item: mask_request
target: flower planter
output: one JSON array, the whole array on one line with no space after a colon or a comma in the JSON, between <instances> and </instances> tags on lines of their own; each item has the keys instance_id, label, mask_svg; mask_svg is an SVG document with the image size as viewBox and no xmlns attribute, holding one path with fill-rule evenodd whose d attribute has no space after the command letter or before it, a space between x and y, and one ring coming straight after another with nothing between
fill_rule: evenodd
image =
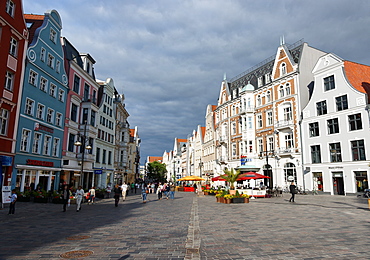
<instances>
[{"instance_id":1,"label":"flower planter","mask_svg":"<svg viewBox=\"0 0 370 260\"><path fill-rule=\"evenodd\" d=\"M70 204L76 204L76 199L71 199L70 202Z\"/></svg>"},{"instance_id":2,"label":"flower planter","mask_svg":"<svg viewBox=\"0 0 370 260\"><path fill-rule=\"evenodd\" d=\"M57 204L63 204L64 203L63 199L57 198L53 198L52 201L52 203Z\"/></svg>"},{"instance_id":3,"label":"flower planter","mask_svg":"<svg viewBox=\"0 0 370 260\"><path fill-rule=\"evenodd\" d=\"M226 204L230 204L232 201L232 199L224 199L224 203Z\"/></svg>"},{"instance_id":4,"label":"flower planter","mask_svg":"<svg viewBox=\"0 0 370 260\"><path fill-rule=\"evenodd\" d=\"M30 199L32 198L28 197L19 196L17 199L18 202L30 202Z\"/></svg>"},{"instance_id":5,"label":"flower planter","mask_svg":"<svg viewBox=\"0 0 370 260\"><path fill-rule=\"evenodd\" d=\"M220 203L225 203L225 201L224 197L220 197Z\"/></svg>"},{"instance_id":6,"label":"flower planter","mask_svg":"<svg viewBox=\"0 0 370 260\"><path fill-rule=\"evenodd\" d=\"M204 195L209 195L209 192L204 192Z\"/></svg>"},{"instance_id":7,"label":"flower planter","mask_svg":"<svg viewBox=\"0 0 370 260\"><path fill-rule=\"evenodd\" d=\"M216 197L216 202L220 203L218 202L220 202L220 197Z\"/></svg>"},{"instance_id":8,"label":"flower planter","mask_svg":"<svg viewBox=\"0 0 370 260\"><path fill-rule=\"evenodd\" d=\"M39 198L35 197L34 200L35 203L47 203L48 202L48 198Z\"/></svg>"},{"instance_id":9,"label":"flower planter","mask_svg":"<svg viewBox=\"0 0 370 260\"><path fill-rule=\"evenodd\" d=\"M245 203L249 203L249 198L244 198L245 202Z\"/></svg>"},{"instance_id":10,"label":"flower planter","mask_svg":"<svg viewBox=\"0 0 370 260\"><path fill-rule=\"evenodd\" d=\"M245 198L233 198L232 201L232 203L245 203Z\"/></svg>"}]
</instances>

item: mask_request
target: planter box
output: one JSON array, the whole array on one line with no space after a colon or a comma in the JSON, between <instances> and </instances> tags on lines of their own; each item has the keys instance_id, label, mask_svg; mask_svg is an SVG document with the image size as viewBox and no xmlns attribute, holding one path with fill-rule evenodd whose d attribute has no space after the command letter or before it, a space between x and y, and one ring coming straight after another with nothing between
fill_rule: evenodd
<instances>
[{"instance_id":1,"label":"planter box","mask_svg":"<svg viewBox=\"0 0 370 260\"><path fill-rule=\"evenodd\" d=\"M36 203L47 203L48 202L48 198L36 198L35 196L34 201Z\"/></svg>"},{"instance_id":2,"label":"planter box","mask_svg":"<svg viewBox=\"0 0 370 260\"><path fill-rule=\"evenodd\" d=\"M63 199L57 198L53 198L52 201L52 203L59 204L63 204L64 200L63 202Z\"/></svg>"},{"instance_id":3,"label":"planter box","mask_svg":"<svg viewBox=\"0 0 370 260\"><path fill-rule=\"evenodd\" d=\"M30 202L31 198L29 197L25 197L19 196L17 199L18 202Z\"/></svg>"},{"instance_id":4,"label":"planter box","mask_svg":"<svg viewBox=\"0 0 370 260\"><path fill-rule=\"evenodd\" d=\"M208 192L204 192L204 195L209 195L209 193Z\"/></svg>"},{"instance_id":5,"label":"planter box","mask_svg":"<svg viewBox=\"0 0 370 260\"><path fill-rule=\"evenodd\" d=\"M224 203L227 204L228 204L232 203L232 199L224 199Z\"/></svg>"},{"instance_id":6,"label":"planter box","mask_svg":"<svg viewBox=\"0 0 370 260\"><path fill-rule=\"evenodd\" d=\"M232 201L234 203L245 203L245 198L233 198Z\"/></svg>"}]
</instances>

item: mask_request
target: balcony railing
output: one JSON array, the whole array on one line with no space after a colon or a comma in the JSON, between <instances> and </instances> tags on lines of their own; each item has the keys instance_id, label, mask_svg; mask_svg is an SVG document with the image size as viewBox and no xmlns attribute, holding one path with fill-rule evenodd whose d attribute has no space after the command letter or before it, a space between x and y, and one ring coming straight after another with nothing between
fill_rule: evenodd
<instances>
[{"instance_id":1,"label":"balcony railing","mask_svg":"<svg viewBox=\"0 0 370 260\"><path fill-rule=\"evenodd\" d=\"M294 125L294 121L292 120L279 120L281 121L277 121L275 124L275 128L286 128Z\"/></svg>"},{"instance_id":2,"label":"balcony railing","mask_svg":"<svg viewBox=\"0 0 370 260\"><path fill-rule=\"evenodd\" d=\"M97 98L95 96L91 95L87 95L83 96L82 102L90 102L95 104L96 106L97 104Z\"/></svg>"},{"instance_id":3,"label":"balcony railing","mask_svg":"<svg viewBox=\"0 0 370 260\"><path fill-rule=\"evenodd\" d=\"M255 108L254 106L251 106L247 107L241 107L240 109L240 113L249 113L247 112L253 113L255 109Z\"/></svg>"}]
</instances>

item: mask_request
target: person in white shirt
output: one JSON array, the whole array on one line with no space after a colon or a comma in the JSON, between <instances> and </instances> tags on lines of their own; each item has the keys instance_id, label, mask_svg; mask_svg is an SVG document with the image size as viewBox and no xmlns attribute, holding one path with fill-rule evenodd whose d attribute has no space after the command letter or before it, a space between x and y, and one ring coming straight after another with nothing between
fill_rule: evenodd
<instances>
[{"instance_id":1,"label":"person in white shirt","mask_svg":"<svg viewBox=\"0 0 370 260\"><path fill-rule=\"evenodd\" d=\"M123 183L121 187L122 193L122 198L124 202L126 198L126 192L128 188L127 184L124 182Z\"/></svg>"},{"instance_id":2,"label":"person in white shirt","mask_svg":"<svg viewBox=\"0 0 370 260\"><path fill-rule=\"evenodd\" d=\"M78 190L76 192L76 198L77 210L75 211L79 212L80 209L81 211L81 205L82 199L84 195L84 189L83 191L82 186L78 186Z\"/></svg>"}]
</instances>

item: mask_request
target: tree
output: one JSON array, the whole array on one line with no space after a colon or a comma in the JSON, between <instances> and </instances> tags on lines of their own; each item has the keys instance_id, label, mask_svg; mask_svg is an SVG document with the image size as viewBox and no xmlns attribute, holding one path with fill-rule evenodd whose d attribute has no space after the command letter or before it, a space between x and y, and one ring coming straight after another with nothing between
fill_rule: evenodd
<instances>
[{"instance_id":1,"label":"tree","mask_svg":"<svg viewBox=\"0 0 370 260\"><path fill-rule=\"evenodd\" d=\"M155 161L151 163L148 163L148 167L147 168L148 172L147 175L150 180L158 182L162 182L166 181L166 172L167 174L166 165L163 163L161 163L157 161Z\"/></svg>"},{"instance_id":2,"label":"tree","mask_svg":"<svg viewBox=\"0 0 370 260\"><path fill-rule=\"evenodd\" d=\"M226 180L230 185L230 189L233 190L235 189L234 183L236 182L240 175L240 170L236 170L236 173L232 168L230 172L228 169L225 169L224 172L226 174L221 177Z\"/></svg>"}]
</instances>

